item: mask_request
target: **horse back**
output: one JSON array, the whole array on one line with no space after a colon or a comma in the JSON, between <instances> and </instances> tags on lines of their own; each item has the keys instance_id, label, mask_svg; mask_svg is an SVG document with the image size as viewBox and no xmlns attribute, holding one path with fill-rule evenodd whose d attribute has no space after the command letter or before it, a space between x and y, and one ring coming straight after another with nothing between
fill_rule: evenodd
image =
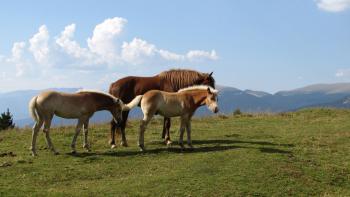
<instances>
[{"instance_id":1,"label":"horse back","mask_svg":"<svg viewBox=\"0 0 350 197\"><path fill-rule=\"evenodd\" d=\"M160 81L158 77L157 76L151 77L142 77L130 76L118 80L110 85L109 92L111 94L114 96L123 100L123 102L130 102L135 96L144 94L150 90L158 90L161 88L160 85Z\"/></svg>"}]
</instances>

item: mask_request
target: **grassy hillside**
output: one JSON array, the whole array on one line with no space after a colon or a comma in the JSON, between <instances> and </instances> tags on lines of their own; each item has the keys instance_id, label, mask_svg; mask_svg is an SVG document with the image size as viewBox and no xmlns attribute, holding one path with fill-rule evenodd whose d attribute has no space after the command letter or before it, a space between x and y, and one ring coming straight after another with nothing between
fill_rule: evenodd
<instances>
[{"instance_id":1,"label":"grassy hillside","mask_svg":"<svg viewBox=\"0 0 350 197\"><path fill-rule=\"evenodd\" d=\"M350 196L350 110L310 109L296 112L273 115L220 116L193 120L193 137L195 149L181 151L176 144L178 136L178 120L173 122L172 133L174 144L170 149L163 145L160 138L161 120L154 120L146 132L145 144L148 151L144 153L139 152L136 145L138 121L130 121L127 132L130 148L119 147L115 150L109 150L108 140L109 130L108 125L92 125L89 136L93 151L87 154L82 148L82 135L78 141L78 155L70 155L70 145L73 135L73 127L56 128L52 130L52 139L61 155L55 156L45 149L44 135L40 132L38 144L38 157L32 158L28 149L30 143L31 133L29 129L0 132L0 196L44 196L48 195L59 196L102 196L106 195L117 196L279 196Z\"/></svg>"}]
</instances>

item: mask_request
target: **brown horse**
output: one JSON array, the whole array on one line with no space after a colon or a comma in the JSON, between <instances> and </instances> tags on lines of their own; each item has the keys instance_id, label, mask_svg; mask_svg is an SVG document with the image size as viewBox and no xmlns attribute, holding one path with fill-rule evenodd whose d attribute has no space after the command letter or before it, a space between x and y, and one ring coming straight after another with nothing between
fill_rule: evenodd
<instances>
[{"instance_id":1,"label":"brown horse","mask_svg":"<svg viewBox=\"0 0 350 197\"><path fill-rule=\"evenodd\" d=\"M124 104L121 100L109 94L101 92L95 91L82 90L76 93L67 93L52 91L41 92L39 95L32 98L29 104L29 111L35 122L34 128L33 126L31 149L33 157L36 155L36 139L39 131L44 123L44 128L43 130L45 134L47 144L50 150L56 154L58 153L53 146L49 133L50 131L51 121L54 115L64 118L74 119L78 119L78 122L71 146L72 150L72 154L76 152L75 148L76 140L81 129L83 126L84 136L84 143L83 147L90 150L87 138L88 132L88 126L90 117L97 111L104 110L110 111L114 121L119 122L121 121L121 115L123 110L129 110L134 107L137 106L140 101L142 96L137 96L133 101L128 104Z\"/></svg>"},{"instance_id":2,"label":"brown horse","mask_svg":"<svg viewBox=\"0 0 350 197\"><path fill-rule=\"evenodd\" d=\"M134 97L138 95L142 95L150 90L160 90L168 92L176 92L180 89L191 86L196 85L208 85L215 88L215 81L211 73L203 73L191 70L181 69L172 69L151 77L141 77L131 76L120 79L110 85L109 93L119 98L125 102L130 102ZM125 128L129 112L130 111L123 111L121 124L117 125L114 121L111 121L111 138L110 143L114 149L115 145L115 131L117 130L121 135L122 139L121 143L123 146L127 146L127 143L125 133ZM171 144L169 131L170 129L170 118L164 118L162 138L164 138L166 144Z\"/></svg>"},{"instance_id":3,"label":"brown horse","mask_svg":"<svg viewBox=\"0 0 350 197\"><path fill-rule=\"evenodd\" d=\"M144 145L144 133L148 124L152 118L155 114L159 114L165 117L175 117L180 116L181 118L179 145L184 149L183 142L183 138L185 127L187 132L187 143L190 148L192 148L191 135L191 119L197 108L201 106L206 105L212 112L217 113L219 110L217 101L217 97L218 91L208 86L201 85L199 86L194 86L182 89L175 93L171 93L157 90L153 90L149 91L142 96L141 104L141 108L144 116L142 120L140 125L139 136L139 146L142 152L145 150Z\"/></svg>"}]
</instances>

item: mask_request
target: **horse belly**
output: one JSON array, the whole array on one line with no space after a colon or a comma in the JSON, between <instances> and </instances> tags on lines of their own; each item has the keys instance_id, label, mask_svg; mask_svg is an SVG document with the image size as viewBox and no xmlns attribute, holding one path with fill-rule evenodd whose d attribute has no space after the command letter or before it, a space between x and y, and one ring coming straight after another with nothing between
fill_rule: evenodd
<instances>
[{"instance_id":1,"label":"horse belly","mask_svg":"<svg viewBox=\"0 0 350 197\"><path fill-rule=\"evenodd\" d=\"M66 104L61 107L55 110L55 115L59 116L59 117L71 119L78 118L84 115L84 111L86 111L83 106L76 106L68 104Z\"/></svg>"},{"instance_id":2,"label":"horse belly","mask_svg":"<svg viewBox=\"0 0 350 197\"><path fill-rule=\"evenodd\" d=\"M161 115L165 117L172 117L181 116L183 112L183 109L181 104L179 103L168 103L170 104L166 104L162 106L161 106L158 112Z\"/></svg>"}]
</instances>

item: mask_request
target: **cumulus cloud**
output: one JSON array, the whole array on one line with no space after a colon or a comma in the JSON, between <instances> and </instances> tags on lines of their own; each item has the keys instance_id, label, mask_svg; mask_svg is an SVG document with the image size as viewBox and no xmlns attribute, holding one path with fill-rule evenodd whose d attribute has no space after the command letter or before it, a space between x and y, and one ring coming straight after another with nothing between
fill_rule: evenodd
<instances>
[{"instance_id":1,"label":"cumulus cloud","mask_svg":"<svg viewBox=\"0 0 350 197\"><path fill-rule=\"evenodd\" d=\"M74 40L74 34L76 29L76 25L75 24L71 24L71 25L66 26L64 30L61 32L60 36L56 38L56 44L68 55L79 60L79 63L83 65L92 64L99 64L100 62L98 57L92 53L89 49L81 47L79 43Z\"/></svg>"},{"instance_id":2,"label":"cumulus cloud","mask_svg":"<svg viewBox=\"0 0 350 197\"><path fill-rule=\"evenodd\" d=\"M40 64L44 65L48 65L50 64L49 57L49 51L50 53L49 44L49 33L47 27L44 25L42 25L39 29L38 33L35 34L29 41L30 45L29 49L32 53L36 61Z\"/></svg>"},{"instance_id":3,"label":"cumulus cloud","mask_svg":"<svg viewBox=\"0 0 350 197\"><path fill-rule=\"evenodd\" d=\"M121 57L126 61L133 64L137 64L142 63L145 58L151 57L155 55L156 51L156 47L152 44L150 44L143 40L138 38L134 38L130 43L124 42L122 46L122 48Z\"/></svg>"},{"instance_id":4,"label":"cumulus cloud","mask_svg":"<svg viewBox=\"0 0 350 197\"><path fill-rule=\"evenodd\" d=\"M155 45L151 44L144 40L138 38L134 38L130 43L124 42L122 46L122 51L121 56L123 60L129 63L135 64L139 64L148 59L155 56L159 57L162 59L170 61L196 61L217 60L218 58L215 50L212 50L211 52L199 50L191 50L185 55L179 54L162 49L158 49Z\"/></svg>"},{"instance_id":5,"label":"cumulus cloud","mask_svg":"<svg viewBox=\"0 0 350 197\"><path fill-rule=\"evenodd\" d=\"M13 44L12 51L12 58L15 60L20 60L22 57L24 52L23 52L26 45L25 42L16 42Z\"/></svg>"},{"instance_id":6,"label":"cumulus cloud","mask_svg":"<svg viewBox=\"0 0 350 197\"><path fill-rule=\"evenodd\" d=\"M12 57L8 59L8 62L11 62L15 64L16 70L16 76L21 77L19 76L23 76L25 72L28 68L28 67L27 63L23 60L23 56L25 49L26 45L25 42L16 42L13 44L12 51Z\"/></svg>"},{"instance_id":7,"label":"cumulus cloud","mask_svg":"<svg viewBox=\"0 0 350 197\"><path fill-rule=\"evenodd\" d=\"M321 9L325 11L332 12L340 12L345 10L349 8L350 6L350 0L316 0L317 5L319 9Z\"/></svg>"},{"instance_id":8,"label":"cumulus cloud","mask_svg":"<svg viewBox=\"0 0 350 197\"><path fill-rule=\"evenodd\" d=\"M76 27L76 25L74 24L72 24L65 27L64 31L61 32L60 36L56 39L56 43L68 54L72 56L77 58L81 58L87 56L88 56L88 50L85 48L80 47L80 46L77 42L73 40Z\"/></svg>"},{"instance_id":9,"label":"cumulus cloud","mask_svg":"<svg viewBox=\"0 0 350 197\"><path fill-rule=\"evenodd\" d=\"M109 19L107 19L99 24L94 28L92 37L87 39L88 46L89 48L92 52L97 54L110 61L115 61L118 50L117 52L117 47L115 44L115 42L118 36L122 33L124 26L127 22L127 20L123 18L117 17Z\"/></svg>"},{"instance_id":10,"label":"cumulus cloud","mask_svg":"<svg viewBox=\"0 0 350 197\"><path fill-rule=\"evenodd\" d=\"M26 42L16 42L13 44L11 57L1 58L10 63L16 68L16 76L20 77L30 70L36 74L49 75L46 73L51 73L50 69L71 69L79 71L86 70L97 70L101 72L106 68L115 72L114 68L122 68L129 64L134 65L148 65L144 63L159 62L162 64L166 64L179 65L185 63L189 63L195 61L211 61L219 59L215 50L208 51L198 50L190 50L183 53L176 53L166 49L160 49L154 44L140 38L136 37L129 41L123 41L122 36L127 20L119 17L109 18L96 25L91 36L86 41L87 47L83 47L74 38L76 30L76 24L67 25L59 34L51 39L48 28L44 25L40 26L37 32Z\"/></svg>"}]
</instances>

